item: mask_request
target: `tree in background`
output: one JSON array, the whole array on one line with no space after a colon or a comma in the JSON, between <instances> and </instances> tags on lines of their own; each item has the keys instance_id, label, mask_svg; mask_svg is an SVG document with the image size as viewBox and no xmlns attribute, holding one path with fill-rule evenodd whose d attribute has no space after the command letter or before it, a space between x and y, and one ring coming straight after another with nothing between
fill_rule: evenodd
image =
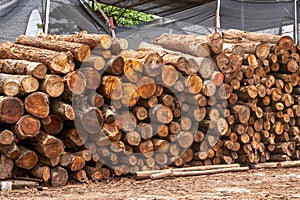
<instances>
[{"instance_id":1,"label":"tree in background","mask_svg":"<svg viewBox=\"0 0 300 200\"><path fill-rule=\"evenodd\" d=\"M95 6L94 10L97 11L99 7L104 11L107 16L113 16L117 26L130 26L139 24L157 19L158 18L153 15L144 13L145 12L140 12L133 10L128 9L126 8L122 8L110 5L108 5L101 3L97 3L99 4L95 4ZM92 6L92 1L88 1L89 5Z\"/></svg>"}]
</instances>

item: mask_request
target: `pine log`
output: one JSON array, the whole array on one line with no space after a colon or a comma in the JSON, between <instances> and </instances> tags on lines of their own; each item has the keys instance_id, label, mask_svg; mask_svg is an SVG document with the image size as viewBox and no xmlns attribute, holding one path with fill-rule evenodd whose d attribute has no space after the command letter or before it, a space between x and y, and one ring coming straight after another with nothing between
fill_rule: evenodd
<instances>
[{"instance_id":1,"label":"pine log","mask_svg":"<svg viewBox=\"0 0 300 200\"><path fill-rule=\"evenodd\" d=\"M4 130L0 132L0 145L8 145L12 144L15 140L15 138L14 133L9 130Z\"/></svg>"},{"instance_id":2,"label":"pine log","mask_svg":"<svg viewBox=\"0 0 300 200\"><path fill-rule=\"evenodd\" d=\"M53 187L58 187L66 185L66 184L68 180L68 174L67 170L59 166L56 167L51 169L51 173L50 182Z\"/></svg>"},{"instance_id":3,"label":"pine log","mask_svg":"<svg viewBox=\"0 0 300 200\"><path fill-rule=\"evenodd\" d=\"M24 107L22 102L19 98L15 97L12 97L0 96L0 122L12 124L18 121L24 113Z\"/></svg>"},{"instance_id":4,"label":"pine log","mask_svg":"<svg viewBox=\"0 0 300 200\"><path fill-rule=\"evenodd\" d=\"M58 157L53 158L49 158L44 156L39 155L38 161L39 159L39 164L44 165L51 167L54 167L58 165L60 161L60 156Z\"/></svg>"},{"instance_id":5,"label":"pine log","mask_svg":"<svg viewBox=\"0 0 300 200\"><path fill-rule=\"evenodd\" d=\"M0 158L0 179L6 179L10 177L11 177L14 164L14 162L10 159L8 159L5 155L1 155Z\"/></svg>"},{"instance_id":6,"label":"pine log","mask_svg":"<svg viewBox=\"0 0 300 200\"><path fill-rule=\"evenodd\" d=\"M140 98L147 99L151 97L156 91L157 86L155 82L152 78L145 76L144 77L140 79L137 83L138 91Z\"/></svg>"},{"instance_id":7,"label":"pine log","mask_svg":"<svg viewBox=\"0 0 300 200\"><path fill-rule=\"evenodd\" d=\"M19 44L29 46L37 47L37 48L53 50L53 51L66 52L70 51L73 55L76 60L80 62L84 61L90 57L90 46L77 43L76 43L61 41L52 40L48 40L41 38L23 35L21 35L16 39L16 43Z\"/></svg>"},{"instance_id":8,"label":"pine log","mask_svg":"<svg viewBox=\"0 0 300 200\"><path fill-rule=\"evenodd\" d=\"M49 100L49 96L46 94L42 92L36 92L27 96L24 101L25 108L27 112L38 118L43 118L47 117L50 111Z\"/></svg>"},{"instance_id":9,"label":"pine log","mask_svg":"<svg viewBox=\"0 0 300 200\"><path fill-rule=\"evenodd\" d=\"M122 104L126 107L131 107L135 106L137 102L139 99L138 87L135 85L131 83L124 83L123 86L123 96L121 100Z\"/></svg>"},{"instance_id":10,"label":"pine log","mask_svg":"<svg viewBox=\"0 0 300 200\"><path fill-rule=\"evenodd\" d=\"M162 46L164 48L189 54L200 57L204 57L210 55L210 50L208 44L208 39L204 40L203 39L196 36L169 34L163 33L160 37L156 38L153 40L153 44Z\"/></svg>"},{"instance_id":11,"label":"pine log","mask_svg":"<svg viewBox=\"0 0 300 200\"><path fill-rule=\"evenodd\" d=\"M122 98L123 94L123 86L122 82L120 78L115 76L105 76L103 77L102 78L101 85L101 89L100 90L104 97L108 98L112 100L119 100Z\"/></svg>"},{"instance_id":12,"label":"pine log","mask_svg":"<svg viewBox=\"0 0 300 200\"><path fill-rule=\"evenodd\" d=\"M92 134L100 133L103 126L103 121L104 123L103 116L101 110L95 107L89 107L88 109L81 113L79 113L79 117L75 119L75 123L77 127L78 128L85 131L86 132Z\"/></svg>"},{"instance_id":13,"label":"pine log","mask_svg":"<svg viewBox=\"0 0 300 200\"><path fill-rule=\"evenodd\" d=\"M60 76L56 75L46 75L44 80L43 81L40 86L40 91L47 93L50 97L59 97L64 91L64 84L63 80Z\"/></svg>"},{"instance_id":14,"label":"pine log","mask_svg":"<svg viewBox=\"0 0 300 200\"><path fill-rule=\"evenodd\" d=\"M3 59L0 59L0 73L12 74L19 75L31 75L36 78L38 79L42 79L45 77L47 69L46 65L41 63L36 62L32 62L24 60Z\"/></svg>"},{"instance_id":15,"label":"pine log","mask_svg":"<svg viewBox=\"0 0 300 200\"><path fill-rule=\"evenodd\" d=\"M62 131L63 127L63 122L60 117L57 116L52 114L43 119L41 119L41 121L43 125L45 131L51 135L56 135L58 134Z\"/></svg>"},{"instance_id":16,"label":"pine log","mask_svg":"<svg viewBox=\"0 0 300 200\"><path fill-rule=\"evenodd\" d=\"M74 70L74 65L73 61L72 56L67 53L54 51L27 46L17 44L13 44L9 42L5 42L0 45L0 58L24 60L39 62L47 65L48 68L55 73L64 74L66 74Z\"/></svg>"},{"instance_id":17,"label":"pine log","mask_svg":"<svg viewBox=\"0 0 300 200\"><path fill-rule=\"evenodd\" d=\"M124 75L126 78L128 80L133 83L135 83L139 80L140 76L140 72L141 74L143 71L143 69L142 64L140 60L135 58L126 58L124 64Z\"/></svg>"},{"instance_id":18,"label":"pine log","mask_svg":"<svg viewBox=\"0 0 300 200\"><path fill-rule=\"evenodd\" d=\"M121 56L113 56L106 62L106 66L105 71L107 74L114 75L120 75L122 74L124 70L124 66L125 62L123 57Z\"/></svg>"},{"instance_id":19,"label":"pine log","mask_svg":"<svg viewBox=\"0 0 300 200\"><path fill-rule=\"evenodd\" d=\"M49 40L55 40L71 42L79 43L89 45L92 49L96 47L98 48L96 49L109 49L112 45L112 37L106 34L89 34L85 31L81 31L81 32L75 35L74 34L70 35L48 35L40 34L39 37L41 38L45 38Z\"/></svg>"},{"instance_id":20,"label":"pine log","mask_svg":"<svg viewBox=\"0 0 300 200\"><path fill-rule=\"evenodd\" d=\"M51 106L50 104L51 110L51 112L55 114L61 118L65 120L74 120L75 118L75 113L73 107L70 105L58 100L53 100L55 101L51 101Z\"/></svg>"},{"instance_id":21,"label":"pine log","mask_svg":"<svg viewBox=\"0 0 300 200\"><path fill-rule=\"evenodd\" d=\"M91 68L89 67L96 69L98 71L99 71L103 70L106 64L106 61L104 57L102 56L100 56L92 54L89 59L83 62L80 67L83 68L87 67Z\"/></svg>"},{"instance_id":22,"label":"pine log","mask_svg":"<svg viewBox=\"0 0 300 200\"><path fill-rule=\"evenodd\" d=\"M20 150L20 153L18 157L14 160L16 166L22 168L27 169L27 170L31 169L36 165L38 161L38 157L36 153L35 152L25 148L21 146L19 146Z\"/></svg>"},{"instance_id":23,"label":"pine log","mask_svg":"<svg viewBox=\"0 0 300 200\"><path fill-rule=\"evenodd\" d=\"M284 36L280 38L278 42L278 44L277 44L280 49L288 51L289 50L293 47L293 43L294 43L292 38L288 36Z\"/></svg>"},{"instance_id":24,"label":"pine log","mask_svg":"<svg viewBox=\"0 0 300 200\"><path fill-rule=\"evenodd\" d=\"M153 107L149 113L151 119L164 124L170 123L173 119L173 115L171 110L167 107L161 104L159 104L154 107Z\"/></svg>"},{"instance_id":25,"label":"pine log","mask_svg":"<svg viewBox=\"0 0 300 200\"><path fill-rule=\"evenodd\" d=\"M72 97L73 93L75 95L79 95L83 93L86 87L86 80L85 76L81 71L77 70L76 71L69 73L64 77L64 80L66 84L65 88L69 90L72 93L70 94Z\"/></svg>"},{"instance_id":26,"label":"pine log","mask_svg":"<svg viewBox=\"0 0 300 200\"><path fill-rule=\"evenodd\" d=\"M23 139L28 139L34 137L39 134L40 130L40 121L36 118L30 115L23 115L13 127L13 130L17 137L22 140Z\"/></svg>"},{"instance_id":27,"label":"pine log","mask_svg":"<svg viewBox=\"0 0 300 200\"><path fill-rule=\"evenodd\" d=\"M4 94L8 96L14 96L19 95L17 94L24 95L33 92L35 92L39 87L39 83L37 79L29 75L18 75L4 74L0 74L0 87L1 85L0 93Z\"/></svg>"},{"instance_id":28,"label":"pine log","mask_svg":"<svg viewBox=\"0 0 300 200\"><path fill-rule=\"evenodd\" d=\"M226 30L222 31L222 34L223 38L225 41L226 43L226 39L231 39L235 41L242 42L251 42L249 41L258 42L267 42L272 44L276 44L279 40L282 37L279 35L268 34L253 32L249 32L233 29L228 29L230 30Z\"/></svg>"},{"instance_id":29,"label":"pine log","mask_svg":"<svg viewBox=\"0 0 300 200\"><path fill-rule=\"evenodd\" d=\"M49 166L43 166L37 165L31 169L30 172L30 173L36 177L41 179L45 182L47 182L50 178L50 170Z\"/></svg>"},{"instance_id":30,"label":"pine log","mask_svg":"<svg viewBox=\"0 0 300 200\"><path fill-rule=\"evenodd\" d=\"M10 143L12 144L6 145L0 145L0 152L8 158L10 159L14 159L18 157L20 152L20 150L18 146L17 146L15 142Z\"/></svg>"},{"instance_id":31,"label":"pine log","mask_svg":"<svg viewBox=\"0 0 300 200\"><path fill-rule=\"evenodd\" d=\"M40 132L36 137L31 140L31 143L38 153L48 158L54 158L59 157L62 153L64 149L64 145L62 141L60 139L56 138L55 137L43 132Z\"/></svg>"}]
</instances>

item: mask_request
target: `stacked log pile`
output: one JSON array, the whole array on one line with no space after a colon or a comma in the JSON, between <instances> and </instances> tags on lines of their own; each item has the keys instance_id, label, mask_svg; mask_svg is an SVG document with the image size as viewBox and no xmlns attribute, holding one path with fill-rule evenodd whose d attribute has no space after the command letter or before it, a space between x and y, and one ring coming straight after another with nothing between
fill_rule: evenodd
<instances>
[{"instance_id":1,"label":"stacked log pile","mask_svg":"<svg viewBox=\"0 0 300 200\"><path fill-rule=\"evenodd\" d=\"M300 45L294 45L292 38L229 30L223 32L223 37L219 33L203 36L164 34L154 40L153 44L141 43L138 50L127 50L128 44L125 39L112 38L108 35L89 34L84 32L74 35L42 35L38 37L20 36L14 43L6 42L0 45L0 150L1 154L0 171L0 179L29 176L38 178L55 186L65 185L69 177L83 183L89 179L97 181L110 176L171 167L180 167L237 163L252 164L262 162L296 160L300 158L300 135L299 131L300 99L299 61Z\"/></svg>"}]
</instances>

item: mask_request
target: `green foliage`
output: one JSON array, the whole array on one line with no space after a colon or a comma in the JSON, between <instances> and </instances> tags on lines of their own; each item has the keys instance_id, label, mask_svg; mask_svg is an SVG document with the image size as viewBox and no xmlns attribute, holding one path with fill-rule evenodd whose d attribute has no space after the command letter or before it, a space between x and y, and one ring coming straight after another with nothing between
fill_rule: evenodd
<instances>
[{"instance_id":1,"label":"green foliage","mask_svg":"<svg viewBox=\"0 0 300 200\"><path fill-rule=\"evenodd\" d=\"M108 5L101 3L100 3L96 5L95 11L97 11L99 6L103 11L104 11L107 16L113 16L118 26L130 26L139 24L145 22L151 21L155 19L156 19L155 16L141 12L124 8L116 7L117 6ZM91 0L90 2L89 0L88 2L91 7L92 3Z\"/></svg>"}]
</instances>

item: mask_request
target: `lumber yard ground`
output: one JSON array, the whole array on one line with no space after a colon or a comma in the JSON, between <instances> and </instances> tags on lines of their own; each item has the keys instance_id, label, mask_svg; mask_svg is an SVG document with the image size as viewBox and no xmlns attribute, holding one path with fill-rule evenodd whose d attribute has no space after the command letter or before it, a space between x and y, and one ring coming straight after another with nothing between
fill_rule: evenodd
<instances>
[{"instance_id":1,"label":"lumber yard ground","mask_svg":"<svg viewBox=\"0 0 300 200\"><path fill-rule=\"evenodd\" d=\"M14 190L7 192L0 192L0 199L7 200L17 199L19 200L40 199L79 200L109 199L113 200L117 199L140 200L150 200L199 199L300 199L300 168L282 168L280 169L269 169L251 170L244 172L225 173L221 174L187 177L174 178L157 180L143 180L137 181L132 178L124 178L107 180L102 182L89 184L72 184L59 188L46 187L42 188L29 188L22 190Z\"/></svg>"}]
</instances>

